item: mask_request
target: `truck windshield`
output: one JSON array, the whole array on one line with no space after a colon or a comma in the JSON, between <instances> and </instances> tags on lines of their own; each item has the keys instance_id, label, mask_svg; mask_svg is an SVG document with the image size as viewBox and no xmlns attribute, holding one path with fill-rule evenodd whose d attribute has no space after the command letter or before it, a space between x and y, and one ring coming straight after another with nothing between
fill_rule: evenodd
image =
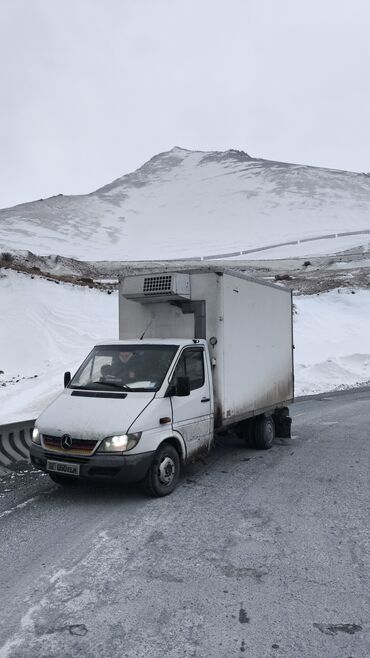
<instances>
[{"instance_id":1,"label":"truck windshield","mask_svg":"<svg viewBox=\"0 0 370 658\"><path fill-rule=\"evenodd\" d=\"M155 392L159 389L178 349L177 345L160 345L127 344L123 345L98 346L93 349L70 382L69 388L78 389L86 389L104 391L112 390L119 391L132 391L139 392L148 391Z\"/></svg>"}]
</instances>

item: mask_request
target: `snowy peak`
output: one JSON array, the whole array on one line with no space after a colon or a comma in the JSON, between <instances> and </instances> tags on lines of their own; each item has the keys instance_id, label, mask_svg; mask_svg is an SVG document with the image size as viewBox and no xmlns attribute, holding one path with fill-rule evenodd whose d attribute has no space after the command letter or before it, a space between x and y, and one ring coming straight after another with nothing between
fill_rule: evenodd
<instances>
[{"instance_id":1,"label":"snowy peak","mask_svg":"<svg viewBox=\"0 0 370 658\"><path fill-rule=\"evenodd\" d=\"M0 250L25 249L44 255L52 253L87 260L138 260L204 256L262 248L287 241L315 239L325 235L367 229L369 225L370 179L367 175L252 158L246 152L235 150L207 152L175 148L156 155L135 171L119 178L90 194L78 196L58 196L0 211Z\"/></svg>"},{"instance_id":2,"label":"snowy peak","mask_svg":"<svg viewBox=\"0 0 370 658\"><path fill-rule=\"evenodd\" d=\"M96 194L110 192L121 187L131 186L142 187L160 179L164 179L168 175L173 173L177 169L184 174L187 167L192 167L203 166L211 163L228 164L243 163L251 160L250 156L242 151L232 150L216 152L193 151L181 148L176 146L169 151L157 154L134 172L123 176L97 190Z\"/></svg>"},{"instance_id":3,"label":"snowy peak","mask_svg":"<svg viewBox=\"0 0 370 658\"><path fill-rule=\"evenodd\" d=\"M181 165L189 154L193 155L193 152L179 147L175 147L169 151L158 154L153 157L134 172L125 175L117 179L111 183L100 188L92 194L106 193L121 187L125 187L129 186L138 187L148 185L152 182L158 179L158 176L166 175Z\"/></svg>"}]
</instances>

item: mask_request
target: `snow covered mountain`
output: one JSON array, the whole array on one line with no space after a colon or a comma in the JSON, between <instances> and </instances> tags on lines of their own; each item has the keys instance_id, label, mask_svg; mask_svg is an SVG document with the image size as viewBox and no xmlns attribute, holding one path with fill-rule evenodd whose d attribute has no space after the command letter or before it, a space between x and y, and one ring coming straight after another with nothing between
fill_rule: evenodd
<instances>
[{"instance_id":1,"label":"snow covered mountain","mask_svg":"<svg viewBox=\"0 0 370 658\"><path fill-rule=\"evenodd\" d=\"M241 256L249 274L273 281L278 275L297 292L294 315L296 390L297 395L368 383L370 379L369 301L370 297L370 176L366 175L255 159L240 151L203 153L176 148L153 158L139 169L88 195L53 197L0 211L0 424L35 417L60 390L64 370L74 370L95 342L103 338L117 338L117 295L47 277L49 272L63 274L85 268L81 275L95 278L99 269L122 268L123 263L77 264L61 256L87 261L113 261L200 257L257 249L256 253ZM298 258L311 254L316 256L308 262ZM14 258L1 254L8 251L18 252ZM27 250L45 258L31 257ZM22 263L28 266L17 272Z\"/></svg>"},{"instance_id":2,"label":"snow covered mountain","mask_svg":"<svg viewBox=\"0 0 370 658\"><path fill-rule=\"evenodd\" d=\"M279 243L319 237L332 233L361 231L370 229L370 175L303 166L252 158L242 151L210 152L190 151L176 147L168 152L157 155L138 169L87 195L54 197L0 210L0 251L25 249L41 255L56 254L87 260L137 260L203 256L257 248Z\"/></svg>"}]
</instances>

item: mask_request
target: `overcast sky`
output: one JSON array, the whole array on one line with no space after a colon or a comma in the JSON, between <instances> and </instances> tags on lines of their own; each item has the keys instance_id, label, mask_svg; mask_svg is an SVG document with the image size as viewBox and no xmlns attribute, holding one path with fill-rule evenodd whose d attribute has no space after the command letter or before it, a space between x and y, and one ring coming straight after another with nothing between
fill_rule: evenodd
<instances>
[{"instance_id":1,"label":"overcast sky","mask_svg":"<svg viewBox=\"0 0 370 658\"><path fill-rule=\"evenodd\" d=\"M370 0L0 0L0 208L60 193L87 193L134 169L155 154L178 145L188 149L211 150L241 149L256 157L360 171L370 171Z\"/></svg>"}]
</instances>

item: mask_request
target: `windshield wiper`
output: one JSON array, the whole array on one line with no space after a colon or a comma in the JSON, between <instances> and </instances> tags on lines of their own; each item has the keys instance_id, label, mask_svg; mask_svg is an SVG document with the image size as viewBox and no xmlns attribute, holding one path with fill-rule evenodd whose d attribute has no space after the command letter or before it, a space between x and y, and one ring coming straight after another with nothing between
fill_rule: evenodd
<instances>
[{"instance_id":1,"label":"windshield wiper","mask_svg":"<svg viewBox=\"0 0 370 658\"><path fill-rule=\"evenodd\" d=\"M100 390L95 386L99 385L100 386L104 386L116 388L120 390L132 391L133 389L128 386L129 385L123 384L118 384L114 382L94 381L82 386L72 386L69 388L80 389L90 390L88 389L96 390Z\"/></svg>"},{"instance_id":2,"label":"windshield wiper","mask_svg":"<svg viewBox=\"0 0 370 658\"><path fill-rule=\"evenodd\" d=\"M93 384L97 384L105 386L109 386L112 387L120 389L118 390L123 390L132 391L133 389L126 384L118 384L114 382L96 381L94 381L90 383Z\"/></svg>"}]
</instances>

